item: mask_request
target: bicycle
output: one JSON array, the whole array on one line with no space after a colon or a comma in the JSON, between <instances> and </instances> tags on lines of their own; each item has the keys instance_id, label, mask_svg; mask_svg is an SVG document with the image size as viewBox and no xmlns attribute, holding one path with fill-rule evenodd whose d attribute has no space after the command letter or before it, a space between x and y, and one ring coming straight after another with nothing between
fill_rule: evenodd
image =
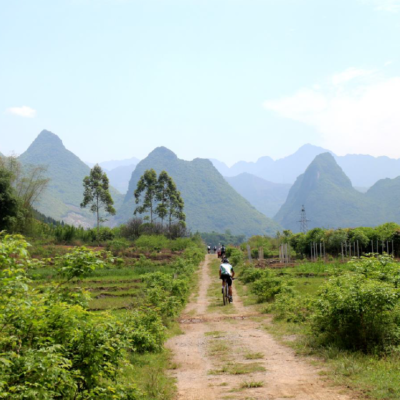
<instances>
[{"instance_id":1,"label":"bicycle","mask_svg":"<svg viewBox=\"0 0 400 400\"><path fill-rule=\"evenodd\" d=\"M223 301L223 305L225 305L231 303L230 295L229 294L229 286L225 278L224 281L224 286L222 291ZM231 278L233 282L234 279L235 278Z\"/></svg>"}]
</instances>

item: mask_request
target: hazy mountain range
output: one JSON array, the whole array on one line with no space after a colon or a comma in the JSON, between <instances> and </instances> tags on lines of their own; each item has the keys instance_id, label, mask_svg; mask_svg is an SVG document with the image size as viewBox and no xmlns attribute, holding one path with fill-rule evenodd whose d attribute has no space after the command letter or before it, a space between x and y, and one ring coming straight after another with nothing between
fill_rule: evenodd
<instances>
[{"instance_id":1,"label":"hazy mountain range","mask_svg":"<svg viewBox=\"0 0 400 400\"><path fill-rule=\"evenodd\" d=\"M290 229L296 232L300 230L300 210L304 204L307 214L309 228L321 227L328 228L367 226L374 226L388 222L395 222L400 223L400 211L398 207L400 199L400 177L380 180L365 193L361 193L353 188L350 180L330 153L323 153L315 158L303 174L299 176L290 190L287 200L274 218L278 222L286 229Z\"/></svg>"},{"instance_id":2,"label":"hazy mountain range","mask_svg":"<svg viewBox=\"0 0 400 400\"><path fill-rule=\"evenodd\" d=\"M208 232L212 231L223 232L227 229L231 229L232 233L249 235L254 234L273 234L280 229L279 225L258 211L246 200L230 186L209 160L197 158L192 161L185 161L180 159L171 151L164 147L158 147L137 165L132 175L124 202L117 215L117 222L124 222L131 218L135 207L133 192L141 175L148 169L153 168L159 174L163 169L173 178L184 199L188 226L194 231Z\"/></svg>"},{"instance_id":3,"label":"hazy mountain range","mask_svg":"<svg viewBox=\"0 0 400 400\"><path fill-rule=\"evenodd\" d=\"M119 160L115 160L99 162L98 164L102 167L103 170L110 171L119 167L125 167L129 166L136 165L138 164L140 160L135 157L133 157L129 159ZM86 162L87 165L92 168L95 164L95 163Z\"/></svg>"},{"instance_id":4,"label":"hazy mountain range","mask_svg":"<svg viewBox=\"0 0 400 400\"><path fill-rule=\"evenodd\" d=\"M233 177L224 177L232 187L255 207L259 211L271 218L276 214L284 203L291 187L289 184L281 184L269 182L257 176L247 173L243 173Z\"/></svg>"},{"instance_id":5,"label":"hazy mountain range","mask_svg":"<svg viewBox=\"0 0 400 400\"><path fill-rule=\"evenodd\" d=\"M119 160L104 161L99 163L103 170L106 171L111 185L116 188L119 192L124 194L127 192L130 178L136 166L140 161L137 157L133 157L129 159ZM86 162L87 165L92 168L95 164L94 163Z\"/></svg>"},{"instance_id":6,"label":"hazy mountain range","mask_svg":"<svg viewBox=\"0 0 400 400\"><path fill-rule=\"evenodd\" d=\"M391 221L400 222L400 176L399 160L377 157L353 155L338 157L315 146L305 145L292 155L276 161L264 156L255 163L240 162L229 168L216 160L198 159L191 161L180 160L173 152L163 147L157 148L136 165L138 158L100 163L106 171L113 186L111 190L118 216L110 218L109 225L125 222L133 216L134 207L133 192L139 178L147 168L153 168L158 172L165 169L176 182L185 202L188 226L194 231L222 231L229 229L236 234L271 234L281 228L298 231L301 205L305 205L311 227L337 227L372 226ZM92 226L95 221L91 213L80 208L83 192L82 181L91 169L64 146L60 137L44 129L19 159L23 164L46 165L50 184L37 207L43 214L75 225ZM283 180L292 178L300 171L293 185L265 179L261 176L272 178L281 175ZM126 193L124 196L114 187ZM355 189L355 184L364 188ZM252 172L241 172L244 168ZM232 177L222 175L238 174Z\"/></svg>"},{"instance_id":7,"label":"hazy mountain range","mask_svg":"<svg viewBox=\"0 0 400 400\"><path fill-rule=\"evenodd\" d=\"M240 161L229 168L223 163L215 159L211 159L215 167L219 170L221 174L228 177L235 176L244 172L252 174L271 182L278 183L293 184L299 175L302 174L317 155L328 152L332 153L336 161L350 179L354 187L368 188L374 184L380 179L389 178L394 178L400 175L400 159L393 159L384 156L380 157L375 157L368 155L353 155L337 156L326 149L308 144L306 144L293 154L275 161L269 157L262 157L255 162L250 162Z\"/></svg>"}]
</instances>

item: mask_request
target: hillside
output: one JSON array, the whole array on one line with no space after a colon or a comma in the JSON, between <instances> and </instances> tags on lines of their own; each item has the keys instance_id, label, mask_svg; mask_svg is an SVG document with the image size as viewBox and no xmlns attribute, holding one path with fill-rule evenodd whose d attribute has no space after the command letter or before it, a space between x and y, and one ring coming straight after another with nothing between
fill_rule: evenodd
<instances>
[{"instance_id":1,"label":"hillside","mask_svg":"<svg viewBox=\"0 0 400 400\"><path fill-rule=\"evenodd\" d=\"M129 188L123 204L117 216L118 222L124 222L131 218L135 207L133 193L140 177L146 169L154 168L158 174L164 169L173 178L182 194L184 201L188 227L193 231L209 232L214 231L222 232L229 228L233 234L274 234L279 228L278 224L266 217L253 207L230 186L213 166L209 160L201 159L196 159L190 162L178 159L174 153L164 147L158 147L139 163L133 173L129 184Z\"/></svg>"},{"instance_id":2,"label":"hillside","mask_svg":"<svg viewBox=\"0 0 400 400\"><path fill-rule=\"evenodd\" d=\"M259 211L271 218L277 213L280 208L285 202L290 189L291 185L285 184L272 183L254 175L247 173L243 173L233 177L225 177L228 183L241 195L247 200Z\"/></svg>"},{"instance_id":3,"label":"hillside","mask_svg":"<svg viewBox=\"0 0 400 400\"><path fill-rule=\"evenodd\" d=\"M49 131L43 130L26 151L19 158L22 164L27 165L43 165L47 167L47 176L51 179L48 187L37 206L38 211L52 218L76 225L88 226L92 226L94 221L93 215L87 211L80 208L80 204L83 197L83 188L82 184L83 178L89 174L90 168L75 155L71 151L67 150L58 136ZM114 190L112 194L116 204L121 203L122 197L119 193Z\"/></svg>"},{"instance_id":4,"label":"hillside","mask_svg":"<svg viewBox=\"0 0 400 400\"><path fill-rule=\"evenodd\" d=\"M299 176L289 193L287 200L274 218L278 222L285 228L298 232L301 206L305 205L307 216L310 221L308 224L309 228L319 227L332 228L362 226L373 226L378 224L382 219L381 211L376 208L373 200L353 188L350 180L336 162L333 156L329 153L324 153L316 157L303 174Z\"/></svg>"},{"instance_id":5,"label":"hillside","mask_svg":"<svg viewBox=\"0 0 400 400\"><path fill-rule=\"evenodd\" d=\"M400 200L400 176L394 179L389 179L389 178L380 180L373 186L369 189L365 195L370 201L374 202L376 211L379 209L380 223L391 222L400 223L400 210L399 206Z\"/></svg>"}]
</instances>

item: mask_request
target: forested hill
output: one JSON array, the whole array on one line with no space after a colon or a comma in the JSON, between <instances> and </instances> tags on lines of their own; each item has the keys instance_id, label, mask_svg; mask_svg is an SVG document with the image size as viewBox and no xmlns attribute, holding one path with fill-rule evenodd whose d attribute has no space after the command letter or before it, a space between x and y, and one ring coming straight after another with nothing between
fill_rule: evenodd
<instances>
[{"instance_id":1,"label":"forested hill","mask_svg":"<svg viewBox=\"0 0 400 400\"><path fill-rule=\"evenodd\" d=\"M22 164L42 165L47 167L46 176L50 178L49 186L41 198L37 208L41 212L47 216L75 225L90 226L94 223L93 215L87 211L80 208L80 204L83 198L83 188L82 184L83 178L89 174L90 168L75 155L71 151L67 150L58 136L51 132L43 130L26 151L19 158ZM117 204L122 202L122 195L113 190L113 197Z\"/></svg>"},{"instance_id":2,"label":"forested hill","mask_svg":"<svg viewBox=\"0 0 400 400\"><path fill-rule=\"evenodd\" d=\"M380 223L391 221L400 223L400 176L393 179L382 179L369 189L365 195L374 205L374 212L378 214L380 218Z\"/></svg>"},{"instance_id":3,"label":"forested hill","mask_svg":"<svg viewBox=\"0 0 400 400\"><path fill-rule=\"evenodd\" d=\"M228 183L241 195L246 199L259 211L271 218L277 213L280 208L285 202L289 192L291 185L287 184L281 184L270 182L249 173L243 173L233 177L225 177Z\"/></svg>"},{"instance_id":4,"label":"forested hill","mask_svg":"<svg viewBox=\"0 0 400 400\"><path fill-rule=\"evenodd\" d=\"M124 222L133 216L135 206L133 194L140 176L148 169L152 168L159 174L163 169L172 177L181 193L184 200L188 227L193 231L209 232L214 231L220 232L229 229L236 234L274 234L279 229L279 225L259 212L253 207L229 185L208 159L196 159L192 161L181 160L171 151L164 147L158 147L139 163L133 173L129 184L129 188L123 204L118 213L117 218L118 222Z\"/></svg>"},{"instance_id":5,"label":"forested hill","mask_svg":"<svg viewBox=\"0 0 400 400\"><path fill-rule=\"evenodd\" d=\"M330 228L364 226L373 226L383 222L383 216L380 208L377 208L372 195L367 196L354 189L349 178L344 173L330 153L323 153L315 158L303 174L299 176L290 191L287 200L274 218L278 222L285 228L298 232L301 206L305 205L309 222L309 228L319 227Z\"/></svg>"}]
</instances>

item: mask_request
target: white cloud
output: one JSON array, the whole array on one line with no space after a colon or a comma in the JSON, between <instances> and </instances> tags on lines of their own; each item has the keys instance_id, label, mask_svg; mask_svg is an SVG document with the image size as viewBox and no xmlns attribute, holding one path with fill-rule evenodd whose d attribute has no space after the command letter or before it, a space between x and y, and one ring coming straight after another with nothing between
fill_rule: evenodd
<instances>
[{"instance_id":1,"label":"white cloud","mask_svg":"<svg viewBox=\"0 0 400 400\"><path fill-rule=\"evenodd\" d=\"M385 67L390 65L394 63L392 62L394 61L390 60L386 62L385 63L384 65Z\"/></svg>"},{"instance_id":2,"label":"white cloud","mask_svg":"<svg viewBox=\"0 0 400 400\"><path fill-rule=\"evenodd\" d=\"M372 4L374 5L376 10L381 11L393 12L395 13L399 11L400 11L400 0L360 0L361 2L366 3Z\"/></svg>"},{"instance_id":3,"label":"white cloud","mask_svg":"<svg viewBox=\"0 0 400 400\"><path fill-rule=\"evenodd\" d=\"M326 85L318 91L312 88L302 89L290 96L279 99L266 101L263 106L267 109L271 110L283 117L302 122L314 127L321 134L324 146L338 154L357 153L362 153L374 155L387 155L393 157L400 157L400 114L399 110L400 98L400 77L394 77L372 82L360 82L356 85L346 85L347 81L343 79L341 83ZM335 82L331 77L330 82Z\"/></svg>"},{"instance_id":4,"label":"white cloud","mask_svg":"<svg viewBox=\"0 0 400 400\"><path fill-rule=\"evenodd\" d=\"M332 79L332 83L335 85L340 85L340 84L348 82L354 79L359 78L366 77L373 74L374 71L361 69L353 68L349 68L344 71L340 73L333 75Z\"/></svg>"},{"instance_id":5,"label":"white cloud","mask_svg":"<svg viewBox=\"0 0 400 400\"><path fill-rule=\"evenodd\" d=\"M6 110L7 113L23 117L32 118L36 116L36 110L33 109L27 106L24 106L20 107L11 107Z\"/></svg>"}]
</instances>

